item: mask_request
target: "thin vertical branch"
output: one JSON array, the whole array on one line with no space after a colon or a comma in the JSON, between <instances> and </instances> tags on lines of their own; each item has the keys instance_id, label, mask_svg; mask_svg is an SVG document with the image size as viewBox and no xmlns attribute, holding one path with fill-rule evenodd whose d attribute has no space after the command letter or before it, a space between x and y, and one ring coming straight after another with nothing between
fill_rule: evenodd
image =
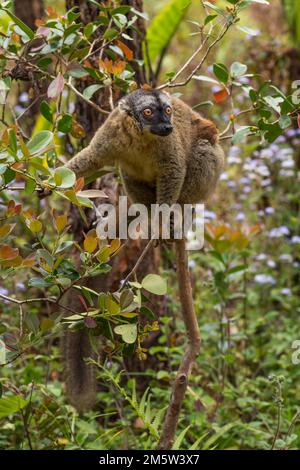
<instances>
[{"instance_id":1,"label":"thin vertical branch","mask_svg":"<svg viewBox=\"0 0 300 470\"><path fill-rule=\"evenodd\" d=\"M192 365L198 354L200 349L200 333L197 318L194 309L191 284L188 266L188 258L185 239L176 241L177 276L182 313L188 337L188 344L184 355L176 376L173 386L171 398L166 414L160 439L158 445L158 449L167 450L171 448L173 443L180 413L180 412L187 388L189 375Z\"/></svg>"}]
</instances>

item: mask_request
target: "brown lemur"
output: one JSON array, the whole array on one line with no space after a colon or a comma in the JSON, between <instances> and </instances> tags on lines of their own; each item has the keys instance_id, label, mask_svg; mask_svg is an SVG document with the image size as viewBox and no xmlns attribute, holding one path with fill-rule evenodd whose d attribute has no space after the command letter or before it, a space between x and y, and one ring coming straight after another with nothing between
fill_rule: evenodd
<instances>
[{"instance_id":1,"label":"brown lemur","mask_svg":"<svg viewBox=\"0 0 300 470\"><path fill-rule=\"evenodd\" d=\"M126 191L132 202L142 203L148 206L155 203L172 205L173 203L192 204L205 201L214 190L224 164L224 154L218 142L218 132L214 123L203 118L180 99L158 90L150 90L138 89L121 100L118 106L109 116L105 123L101 126L88 146L70 160L66 166L76 173L77 177L94 175L102 166L119 165ZM95 383L92 372L82 358L88 355L88 339L83 332L72 333L68 331L64 346L68 351L67 358L67 386L72 403L80 410L86 410L92 405L95 392Z\"/></svg>"},{"instance_id":2,"label":"brown lemur","mask_svg":"<svg viewBox=\"0 0 300 470\"><path fill-rule=\"evenodd\" d=\"M79 176L90 176L102 167L108 165L119 165L126 191L132 202L136 202L148 205L154 203L171 205L175 203L190 204L206 201L215 188L224 163L224 153L218 142L218 132L214 123L202 117L180 99L158 90L139 89L121 99L117 108L111 113L106 121L98 130L89 145L70 160L66 165Z\"/></svg>"}]
</instances>

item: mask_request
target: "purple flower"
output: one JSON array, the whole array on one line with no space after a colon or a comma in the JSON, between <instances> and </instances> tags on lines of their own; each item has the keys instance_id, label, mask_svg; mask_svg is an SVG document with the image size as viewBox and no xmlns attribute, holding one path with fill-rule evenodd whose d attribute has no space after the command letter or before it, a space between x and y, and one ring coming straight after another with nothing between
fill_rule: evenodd
<instances>
[{"instance_id":1,"label":"purple flower","mask_svg":"<svg viewBox=\"0 0 300 470\"><path fill-rule=\"evenodd\" d=\"M275 141L275 143L284 143L286 140L284 136L279 136Z\"/></svg>"},{"instance_id":2,"label":"purple flower","mask_svg":"<svg viewBox=\"0 0 300 470\"><path fill-rule=\"evenodd\" d=\"M293 259L293 257L289 254L286 253L281 255L280 254L279 259L280 261L285 262L292 263Z\"/></svg>"},{"instance_id":3,"label":"purple flower","mask_svg":"<svg viewBox=\"0 0 300 470\"><path fill-rule=\"evenodd\" d=\"M261 183L262 186L264 187L269 186L272 182L270 178L266 178L268 179L264 179Z\"/></svg>"},{"instance_id":4,"label":"purple flower","mask_svg":"<svg viewBox=\"0 0 300 470\"><path fill-rule=\"evenodd\" d=\"M228 179L228 174L227 172L223 172L220 176L220 180L223 181L227 181Z\"/></svg>"},{"instance_id":5,"label":"purple flower","mask_svg":"<svg viewBox=\"0 0 300 470\"><path fill-rule=\"evenodd\" d=\"M297 135L297 130L295 129L289 129L284 133L289 137L295 137L293 136Z\"/></svg>"},{"instance_id":6,"label":"purple flower","mask_svg":"<svg viewBox=\"0 0 300 470\"><path fill-rule=\"evenodd\" d=\"M19 96L19 102L22 103L26 103L28 101L29 97L28 93L26 92L22 92Z\"/></svg>"},{"instance_id":7,"label":"purple flower","mask_svg":"<svg viewBox=\"0 0 300 470\"><path fill-rule=\"evenodd\" d=\"M273 151L271 147L263 149L262 149L260 153L260 157L263 158L270 159L273 155Z\"/></svg>"},{"instance_id":8,"label":"purple flower","mask_svg":"<svg viewBox=\"0 0 300 470\"><path fill-rule=\"evenodd\" d=\"M294 244L300 244L300 236L296 235L297 236L293 236L291 240L291 243Z\"/></svg>"},{"instance_id":9,"label":"purple flower","mask_svg":"<svg viewBox=\"0 0 300 470\"><path fill-rule=\"evenodd\" d=\"M245 220L245 214L241 212L239 213L238 213L236 217L236 221L239 221L240 222Z\"/></svg>"},{"instance_id":10,"label":"purple flower","mask_svg":"<svg viewBox=\"0 0 300 470\"><path fill-rule=\"evenodd\" d=\"M251 192L251 190L252 190L250 186L246 186L243 188L243 192L247 194Z\"/></svg>"},{"instance_id":11,"label":"purple flower","mask_svg":"<svg viewBox=\"0 0 300 470\"><path fill-rule=\"evenodd\" d=\"M246 177L242 177L240 180L240 183L243 184L247 184L251 183L251 182L250 178Z\"/></svg>"},{"instance_id":12,"label":"purple flower","mask_svg":"<svg viewBox=\"0 0 300 470\"><path fill-rule=\"evenodd\" d=\"M196 264L195 260L189 260L188 265L190 269L192 269L196 268L197 264Z\"/></svg>"},{"instance_id":13,"label":"purple flower","mask_svg":"<svg viewBox=\"0 0 300 470\"><path fill-rule=\"evenodd\" d=\"M280 227L275 228L271 229L268 233L268 236L271 238L278 238L282 237L286 235L289 235L290 231L289 230L286 226L282 226Z\"/></svg>"},{"instance_id":14,"label":"purple flower","mask_svg":"<svg viewBox=\"0 0 300 470\"><path fill-rule=\"evenodd\" d=\"M209 220L213 220L216 219L216 215L215 212L211 211L209 211L205 209L204 214L205 219Z\"/></svg>"},{"instance_id":15,"label":"purple flower","mask_svg":"<svg viewBox=\"0 0 300 470\"><path fill-rule=\"evenodd\" d=\"M275 211L273 207L268 207L265 209L265 213L268 215L274 214Z\"/></svg>"},{"instance_id":16,"label":"purple flower","mask_svg":"<svg viewBox=\"0 0 300 470\"><path fill-rule=\"evenodd\" d=\"M237 164L241 163L241 158L234 156L230 156L230 154L227 158L227 163L230 164Z\"/></svg>"},{"instance_id":17,"label":"purple flower","mask_svg":"<svg viewBox=\"0 0 300 470\"><path fill-rule=\"evenodd\" d=\"M282 161L281 166L283 168L294 168L295 164L294 165L294 160L290 158L289 159Z\"/></svg>"},{"instance_id":18,"label":"purple flower","mask_svg":"<svg viewBox=\"0 0 300 470\"><path fill-rule=\"evenodd\" d=\"M290 289L288 288L285 288L281 289L280 293L283 295L291 295L292 293Z\"/></svg>"},{"instance_id":19,"label":"purple flower","mask_svg":"<svg viewBox=\"0 0 300 470\"><path fill-rule=\"evenodd\" d=\"M256 275L255 275L254 279L256 283L261 285L270 284L274 285L276 284L276 280L271 276L263 274L258 274Z\"/></svg>"},{"instance_id":20,"label":"purple flower","mask_svg":"<svg viewBox=\"0 0 300 470\"><path fill-rule=\"evenodd\" d=\"M293 177L294 175L294 171L292 170L280 170L279 173L280 176L285 177Z\"/></svg>"},{"instance_id":21,"label":"purple flower","mask_svg":"<svg viewBox=\"0 0 300 470\"><path fill-rule=\"evenodd\" d=\"M263 261L267 259L267 255L265 253L261 253L254 258L259 261Z\"/></svg>"},{"instance_id":22,"label":"purple flower","mask_svg":"<svg viewBox=\"0 0 300 470\"><path fill-rule=\"evenodd\" d=\"M248 77L240 77L239 81L241 82L239 83L248 84L250 81Z\"/></svg>"}]
</instances>

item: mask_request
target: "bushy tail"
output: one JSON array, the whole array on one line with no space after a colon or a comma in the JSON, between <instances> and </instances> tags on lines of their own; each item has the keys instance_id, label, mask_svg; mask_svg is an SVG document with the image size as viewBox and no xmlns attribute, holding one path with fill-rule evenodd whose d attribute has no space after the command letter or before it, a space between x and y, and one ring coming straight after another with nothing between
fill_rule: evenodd
<instances>
[{"instance_id":1,"label":"bushy tail","mask_svg":"<svg viewBox=\"0 0 300 470\"><path fill-rule=\"evenodd\" d=\"M96 369L94 365L88 364L85 359L90 358L95 358L95 354L91 346L87 329L83 329L78 331L73 332L69 330L66 331L63 340L63 347L65 362L65 369L66 375L65 380L66 384L67 394L71 403L79 412L83 412L89 410L95 405L96 399Z\"/></svg>"}]
</instances>

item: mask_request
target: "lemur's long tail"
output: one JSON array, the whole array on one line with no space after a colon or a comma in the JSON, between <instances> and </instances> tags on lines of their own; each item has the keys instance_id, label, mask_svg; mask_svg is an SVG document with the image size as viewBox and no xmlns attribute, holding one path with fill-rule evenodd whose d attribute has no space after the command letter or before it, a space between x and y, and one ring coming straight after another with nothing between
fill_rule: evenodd
<instances>
[{"instance_id":1,"label":"lemur's long tail","mask_svg":"<svg viewBox=\"0 0 300 470\"><path fill-rule=\"evenodd\" d=\"M87 328L73 332L69 330L65 332L63 345L65 361L65 368L66 376L65 378L67 394L71 403L79 412L83 412L92 409L96 402L96 370L95 366L86 362L86 359L96 357L92 349Z\"/></svg>"}]
</instances>

